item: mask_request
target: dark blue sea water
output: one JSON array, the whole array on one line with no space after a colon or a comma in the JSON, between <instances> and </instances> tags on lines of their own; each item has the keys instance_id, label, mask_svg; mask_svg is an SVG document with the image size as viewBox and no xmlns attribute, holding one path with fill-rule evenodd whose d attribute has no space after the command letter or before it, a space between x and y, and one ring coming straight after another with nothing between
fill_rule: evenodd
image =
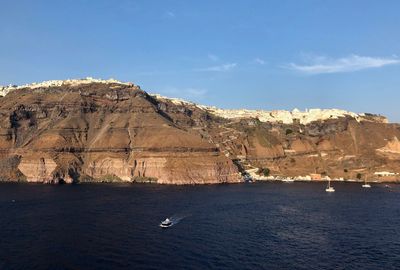
<instances>
[{"instance_id":1,"label":"dark blue sea water","mask_svg":"<svg viewBox=\"0 0 400 270\"><path fill-rule=\"evenodd\" d=\"M284 184L276 183L257 183L253 184L203 186L113 185L109 184L61 185L0 184L0 269L214 269L400 269L400 186L393 185L390 190L378 185L369 190L362 189L359 184L335 184L337 193L325 194L325 184L305 183ZM173 227L164 231L158 226L161 220L172 216L181 221Z\"/></svg>"}]
</instances>

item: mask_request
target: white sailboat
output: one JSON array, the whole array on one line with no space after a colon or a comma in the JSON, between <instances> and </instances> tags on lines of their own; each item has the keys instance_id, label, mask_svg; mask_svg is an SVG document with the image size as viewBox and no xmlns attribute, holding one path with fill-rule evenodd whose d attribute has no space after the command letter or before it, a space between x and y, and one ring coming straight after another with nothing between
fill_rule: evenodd
<instances>
[{"instance_id":1,"label":"white sailboat","mask_svg":"<svg viewBox=\"0 0 400 270\"><path fill-rule=\"evenodd\" d=\"M367 179L365 176L365 180L363 185L361 186L364 188L371 188L371 185L367 183Z\"/></svg>"},{"instance_id":2,"label":"white sailboat","mask_svg":"<svg viewBox=\"0 0 400 270\"><path fill-rule=\"evenodd\" d=\"M331 180L329 178L328 183L328 185L325 191L329 193L331 193L335 192L335 190L330 184Z\"/></svg>"}]
</instances>

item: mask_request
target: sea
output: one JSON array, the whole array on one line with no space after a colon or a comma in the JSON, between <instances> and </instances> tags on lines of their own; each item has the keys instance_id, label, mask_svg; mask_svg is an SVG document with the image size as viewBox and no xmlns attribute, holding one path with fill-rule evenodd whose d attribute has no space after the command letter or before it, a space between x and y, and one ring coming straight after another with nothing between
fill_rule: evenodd
<instances>
[{"instance_id":1,"label":"sea","mask_svg":"<svg viewBox=\"0 0 400 270\"><path fill-rule=\"evenodd\" d=\"M172 186L145 184L90 184L70 185L0 184L0 269L47 269L51 270L74 269L276 269L400 269L400 185L386 186L382 184L372 185L372 189L364 189L358 183L334 183L336 193L326 193L324 183L266 183L193 186ZM169 217L175 225L167 229L160 228L160 222Z\"/></svg>"}]
</instances>

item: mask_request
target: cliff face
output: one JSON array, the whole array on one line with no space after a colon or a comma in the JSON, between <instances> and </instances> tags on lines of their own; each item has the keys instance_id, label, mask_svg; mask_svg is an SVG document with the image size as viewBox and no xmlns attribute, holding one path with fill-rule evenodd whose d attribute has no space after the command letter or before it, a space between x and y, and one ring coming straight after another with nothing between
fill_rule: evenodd
<instances>
[{"instance_id":1,"label":"cliff face","mask_svg":"<svg viewBox=\"0 0 400 270\"><path fill-rule=\"evenodd\" d=\"M81 181L150 181L165 184L194 184L236 182L240 181L237 168L232 161L219 152L216 146L202 139L200 135L192 132L174 123L170 117L158 108L158 102L136 86L111 82L107 83L93 82L82 84L68 84L32 87L24 87L15 89L0 99L0 156L1 178L5 180L52 183L65 182L69 183Z\"/></svg>"},{"instance_id":2,"label":"cliff face","mask_svg":"<svg viewBox=\"0 0 400 270\"><path fill-rule=\"evenodd\" d=\"M359 178L377 181L397 181L398 177L392 177L400 172L400 125L388 123L386 118L380 115L364 114L359 114L338 110L320 110L316 109L305 112L300 112L296 110L292 112L278 111L223 110L201 106L177 100L158 97L165 105L161 108L177 122L186 123L193 119L199 119L199 111L210 115L207 125L203 124L198 120L196 131L209 141L215 145L227 156L236 162L242 170L252 171L262 168L269 168L271 175L283 177L303 177L316 174L336 179L355 179ZM186 115L183 110L189 110L197 113L197 117ZM392 172L390 177L382 177L379 172Z\"/></svg>"},{"instance_id":3,"label":"cliff face","mask_svg":"<svg viewBox=\"0 0 400 270\"><path fill-rule=\"evenodd\" d=\"M152 182L164 184L204 184L241 182L240 171L262 168L268 168L272 175L294 177L316 174L326 175L335 178L353 179L360 174L374 180L386 180L376 177L376 172L391 172L392 180L396 180L393 176L400 171L400 125L387 123L384 117L367 114L361 115L339 110L312 110L308 112L262 111L237 110L225 111L178 100L149 95L137 86L112 80L105 81L89 79L87 80L53 81L40 84L2 88L1 92L6 96L0 98L0 180L51 183L97 181Z\"/></svg>"}]
</instances>

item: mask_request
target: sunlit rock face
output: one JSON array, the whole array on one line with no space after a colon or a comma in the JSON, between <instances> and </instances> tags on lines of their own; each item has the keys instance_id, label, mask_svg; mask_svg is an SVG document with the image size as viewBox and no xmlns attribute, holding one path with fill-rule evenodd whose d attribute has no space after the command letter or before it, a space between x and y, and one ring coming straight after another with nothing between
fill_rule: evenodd
<instances>
[{"instance_id":1,"label":"sunlit rock face","mask_svg":"<svg viewBox=\"0 0 400 270\"><path fill-rule=\"evenodd\" d=\"M23 158L19 164L18 168L26 178L27 182L42 182L47 183L56 182L58 179L54 179L52 173L56 169L57 165L52 159L46 158Z\"/></svg>"},{"instance_id":2,"label":"sunlit rock face","mask_svg":"<svg viewBox=\"0 0 400 270\"><path fill-rule=\"evenodd\" d=\"M166 184L209 184L241 181L237 167L216 147L198 134L175 124L169 116L158 109L158 102L137 86L130 83L122 83L112 80L105 81L90 79L83 80L53 81L13 88L0 100L0 165L13 162L11 167L7 168L11 172L3 172L2 180L8 180L50 183L88 181L152 182Z\"/></svg>"},{"instance_id":3,"label":"sunlit rock face","mask_svg":"<svg viewBox=\"0 0 400 270\"><path fill-rule=\"evenodd\" d=\"M302 112L298 110L288 111L236 110L226 110L200 105L182 100L163 97L158 95L153 96L163 105L158 106L176 122L188 127L194 127L196 132L217 146L225 155L233 160L237 160L243 170L252 171L261 168L268 168L273 176L280 177L292 177L300 179L312 179L311 175L329 176L334 179L355 179L360 175L374 181L386 181L387 179L377 177L373 172L386 170L392 172L400 172L400 159L398 141L394 138L400 138L400 126L396 124L389 124L385 116L364 113L360 114L336 109L312 109ZM398 181L394 177L389 180Z\"/></svg>"},{"instance_id":4,"label":"sunlit rock face","mask_svg":"<svg viewBox=\"0 0 400 270\"><path fill-rule=\"evenodd\" d=\"M217 108L200 105L182 100L148 94L132 83L88 78L79 80L51 81L21 86L0 87L4 97L0 97L0 180L49 183L100 182L147 182L163 184L200 184L235 183L243 181L240 172L268 168L272 176L313 178L309 175L327 176L334 178L354 179L358 174L379 180L374 172L391 171L390 179L395 181L400 168L399 142L400 126L396 124L388 124L386 117L369 114L358 114L336 109L326 110L314 109L303 112L297 110L287 111L222 110Z\"/></svg>"}]
</instances>

